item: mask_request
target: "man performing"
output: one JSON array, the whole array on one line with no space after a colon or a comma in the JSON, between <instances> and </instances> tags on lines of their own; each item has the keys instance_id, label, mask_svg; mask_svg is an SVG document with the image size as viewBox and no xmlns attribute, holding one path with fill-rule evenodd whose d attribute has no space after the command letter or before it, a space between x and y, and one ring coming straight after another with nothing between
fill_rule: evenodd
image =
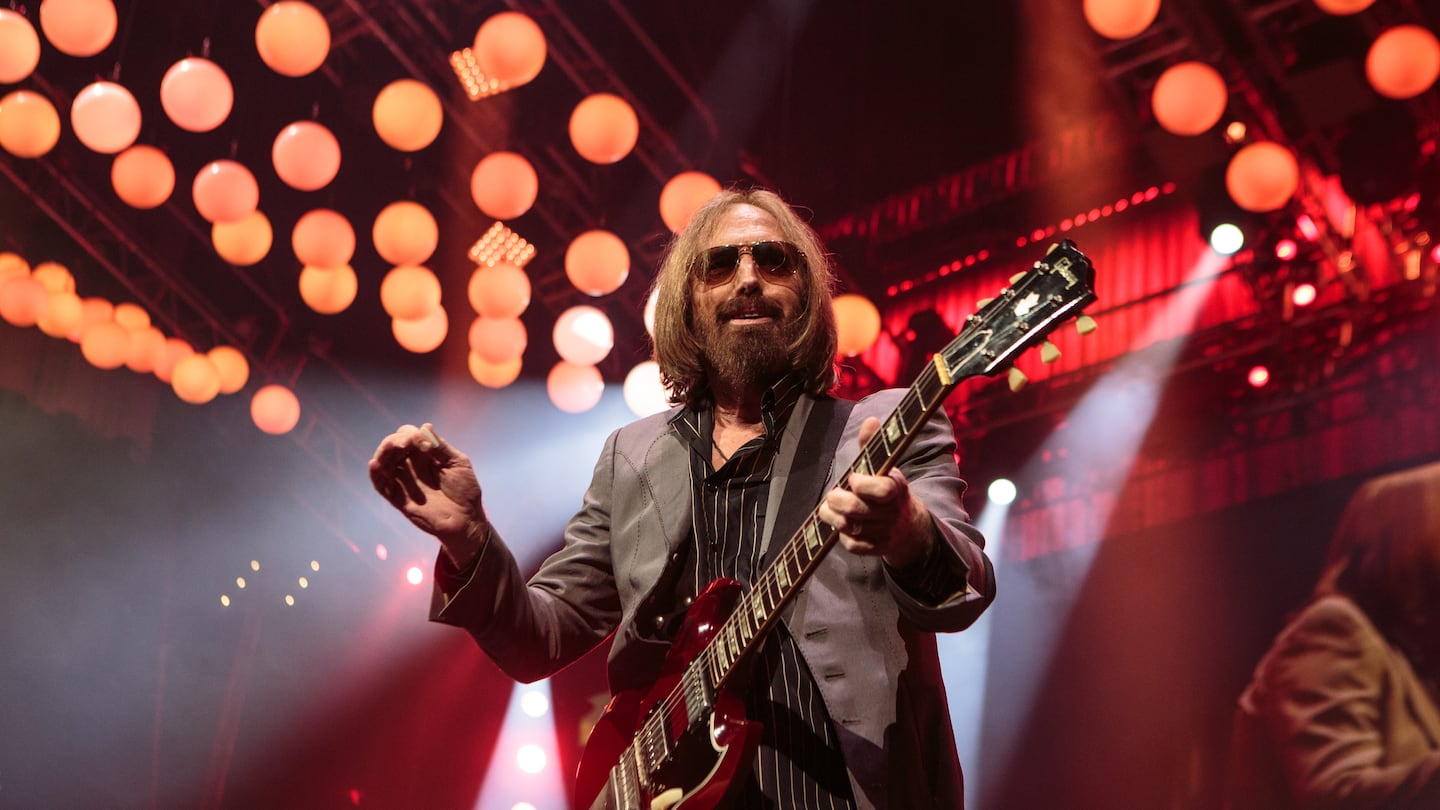
<instances>
[{"instance_id":1,"label":"man performing","mask_svg":"<svg viewBox=\"0 0 1440 810\"><path fill-rule=\"evenodd\" d=\"M781 198L768 190L725 191L703 207L671 245L658 273L654 353L676 408L617 429L606 441L581 508L565 528L564 544L527 583L481 505L481 490L469 460L429 426L403 426L381 442L369 466L374 487L412 522L441 541L431 619L466 629L507 674L526 682L549 676L615 634L607 665L611 691L644 690L657 678L687 606L714 580L726 577L754 587L809 512L840 533L841 549L820 558L729 689L743 704L745 718L763 725L752 757L692 806L740 808L963 808L963 786L933 634L969 627L995 597L993 570L962 506L953 433L941 410L921 423L888 475L850 474L847 489L835 485L904 394L891 389L852 404L826 396L836 380L831 268L814 232ZM626 783L648 778L645 767L613 770L605 803L629 807Z\"/></svg>"}]
</instances>

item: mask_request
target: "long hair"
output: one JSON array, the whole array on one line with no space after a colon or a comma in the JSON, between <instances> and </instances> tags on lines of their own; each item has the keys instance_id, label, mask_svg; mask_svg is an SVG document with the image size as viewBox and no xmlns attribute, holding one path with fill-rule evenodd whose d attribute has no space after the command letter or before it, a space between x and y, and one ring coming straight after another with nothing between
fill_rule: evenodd
<instances>
[{"instance_id":1,"label":"long hair","mask_svg":"<svg viewBox=\"0 0 1440 810\"><path fill-rule=\"evenodd\" d=\"M785 239L797 245L806 256L799 273L802 280L800 326L787 350L792 368L801 375L805 392L817 396L827 393L835 384L836 329L832 304L834 282L832 268L817 235L779 195L765 189L729 190L719 193L696 212L688 224L670 244L660 266L654 286L656 297L653 356L670 391L670 402L694 405L710 397L710 383L700 340L693 321L694 263L702 250L708 246L725 211L742 203L764 210L776 220Z\"/></svg>"},{"instance_id":2,"label":"long hair","mask_svg":"<svg viewBox=\"0 0 1440 810\"><path fill-rule=\"evenodd\" d=\"M1434 463L1369 480L1353 495L1342 514L1315 590L1315 596L1345 595L1357 604L1387 638L1410 656L1417 670L1427 670L1430 677L1438 676L1436 655L1440 653L1440 463Z\"/></svg>"}]
</instances>

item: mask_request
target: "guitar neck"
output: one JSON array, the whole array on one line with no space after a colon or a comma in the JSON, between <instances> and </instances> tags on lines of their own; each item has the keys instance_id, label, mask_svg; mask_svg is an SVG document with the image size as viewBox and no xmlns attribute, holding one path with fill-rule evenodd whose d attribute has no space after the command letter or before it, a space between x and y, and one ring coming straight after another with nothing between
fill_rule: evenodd
<instances>
[{"instance_id":1,"label":"guitar neck","mask_svg":"<svg viewBox=\"0 0 1440 810\"><path fill-rule=\"evenodd\" d=\"M836 543L840 533L819 519L817 506L777 554L774 561L756 581L708 646L704 657L711 683L723 688L776 622L780 613L817 568L820 561ZM920 428L958 383L948 377L944 364L937 356L867 443L838 483L838 487L848 489L851 474L887 475Z\"/></svg>"}]
</instances>

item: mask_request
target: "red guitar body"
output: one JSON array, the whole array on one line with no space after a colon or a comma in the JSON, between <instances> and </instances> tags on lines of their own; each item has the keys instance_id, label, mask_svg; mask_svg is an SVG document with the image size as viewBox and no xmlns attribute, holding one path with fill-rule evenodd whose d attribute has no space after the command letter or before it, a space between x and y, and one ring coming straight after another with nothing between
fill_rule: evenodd
<instances>
[{"instance_id":1,"label":"red guitar body","mask_svg":"<svg viewBox=\"0 0 1440 810\"><path fill-rule=\"evenodd\" d=\"M735 607L743 589L738 581L723 579L711 583L691 605L663 665L659 679L646 691L632 690L619 693L612 699L589 737L578 768L576 782L576 807L582 810L650 810L657 797L661 797L657 808L674 807L690 810L710 810L723 802L736 776L749 770L763 726L745 719L743 701L723 688L713 694L713 709L692 720L683 699L677 706L672 699L688 666L704 650ZM668 754L652 754L653 773L638 774L651 768L641 764L632 747L641 743L636 734L653 714L667 740Z\"/></svg>"}]
</instances>

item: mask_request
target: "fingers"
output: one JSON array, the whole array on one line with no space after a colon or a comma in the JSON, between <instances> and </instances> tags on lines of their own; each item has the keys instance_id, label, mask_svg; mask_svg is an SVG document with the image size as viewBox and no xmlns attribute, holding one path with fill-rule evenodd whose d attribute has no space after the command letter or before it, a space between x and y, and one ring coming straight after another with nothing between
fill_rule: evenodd
<instances>
[{"instance_id":1,"label":"fingers","mask_svg":"<svg viewBox=\"0 0 1440 810\"><path fill-rule=\"evenodd\" d=\"M372 486L395 507L402 508L409 502L423 503L426 499L421 485L423 481L433 486L438 480L438 470L443 462L431 453L442 446L453 456L453 451L438 438L428 422L422 429L406 423L381 441L368 465Z\"/></svg>"},{"instance_id":2,"label":"fingers","mask_svg":"<svg viewBox=\"0 0 1440 810\"><path fill-rule=\"evenodd\" d=\"M899 470L892 470L888 476L851 475L848 480L848 489L836 488L827 493L816 513L819 518L840 533L842 545L852 553L874 555L885 553L910 497L905 477Z\"/></svg>"},{"instance_id":3,"label":"fingers","mask_svg":"<svg viewBox=\"0 0 1440 810\"><path fill-rule=\"evenodd\" d=\"M859 445L862 447L868 443L878 430L881 424L879 419L875 417L868 417L862 421L859 432Z\"/></svg>"}]
</instances>

